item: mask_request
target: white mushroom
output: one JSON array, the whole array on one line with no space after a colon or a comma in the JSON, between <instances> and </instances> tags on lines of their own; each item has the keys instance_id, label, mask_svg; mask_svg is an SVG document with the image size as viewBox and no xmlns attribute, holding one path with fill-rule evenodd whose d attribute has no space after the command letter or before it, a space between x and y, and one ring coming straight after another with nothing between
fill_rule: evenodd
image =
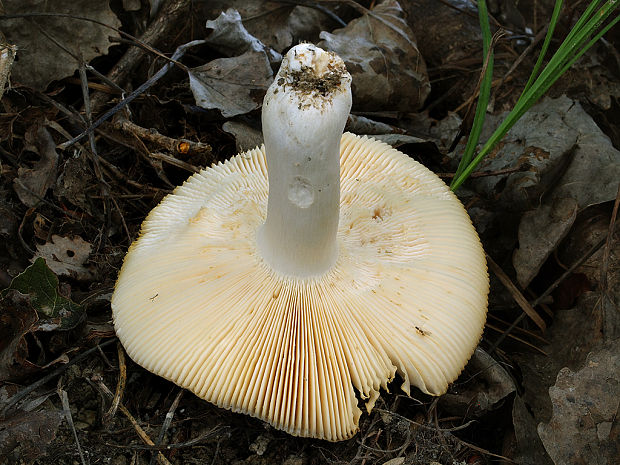
<instances>
[{"instance_id":1,"label":"white mushroom","mask_svg":"<svg viewBox=\"0 0 620 465\"><path fill-rule=\"evenodd\" d=\"M112 299L115 329L122 344L135 362L221 407L252 415L292 434L336 441L351 437L357 431L360 412L356 396L366 399L369 412L380 392L399 373L406 394L412 385L429 394L441 395L462 370L481 337L486 314L488 283L484 254L477 235L463 206L439 178L409 157L379 141L342 133L351 104L350 78L341 59L310 44L301 44L290 50L265 98L263 110L264 148L254 149L196 174L166 198L146 217L139 239L129 248Z\"/></svg>"}]
</instances>

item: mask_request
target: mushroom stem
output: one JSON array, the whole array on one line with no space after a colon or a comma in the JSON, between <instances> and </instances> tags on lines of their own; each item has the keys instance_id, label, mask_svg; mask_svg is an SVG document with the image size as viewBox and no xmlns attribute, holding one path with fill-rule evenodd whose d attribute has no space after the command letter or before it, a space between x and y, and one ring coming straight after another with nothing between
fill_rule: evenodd
<instances>
[{"instance_id":1,"label":"mushroom stem","mask_svg":"<svg viewBox=\"0 0 620 465\"><path fill-rule=\"evenodd\" d=\"M276 271L284 275L303 276L320 275L329 270L337 260L338 252L336 237L338 227L340 200L340 142L351 104L351 78L342 60L336 55L309 44L300 44L288 52L274 81L268 90L263 104L262 121L268 169L269 191L266 223L259 229L257 237L258 248L264 260Z\"/></svg>"}]
</instances>

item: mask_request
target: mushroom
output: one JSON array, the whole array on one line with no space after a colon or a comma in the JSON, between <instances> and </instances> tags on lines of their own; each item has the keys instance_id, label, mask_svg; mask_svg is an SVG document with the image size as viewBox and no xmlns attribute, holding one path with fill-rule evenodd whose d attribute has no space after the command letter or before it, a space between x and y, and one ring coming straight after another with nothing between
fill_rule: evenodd
<instances>
[{"instance_id":1,"label":"mushroom","mask_svg":"<svg viewBox=\"0 0 620 465\"><path fill-rule=\"evenodd\" d=\"M341 59L308 43L291 48L265 98L262 115L265 145L198 172L155 207L143 223L140 237L131 245L120 272L112 300L115 330L130 357L144 368L178 384L217 406L256 417L294 435L336 441L350 438L359 429L358 397L364 399L369 412L378 396L398 372L405 394L413 386L430 395L441 395L462 370L479 341L485 322L489 281L483 249L466 211L448 187L428 169L382 142L342 132L351 106L350 77Z\"/></svg>"}]
</instances>

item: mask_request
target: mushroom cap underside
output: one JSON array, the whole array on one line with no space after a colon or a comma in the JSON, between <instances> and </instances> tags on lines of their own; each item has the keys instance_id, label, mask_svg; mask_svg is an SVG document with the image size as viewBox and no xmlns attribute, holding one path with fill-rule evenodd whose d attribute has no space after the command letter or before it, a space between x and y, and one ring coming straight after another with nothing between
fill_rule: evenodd
<instances>
[{"instance_id":1,"label":"mushroom cap underside","mask_svg":"<svg viewBox=\"0 0 620 465\"><path fill-rule=\"evenodd\" d=\"M140 238L131 246L120 273L111 303L116 333L131 358L140 365L219 406L259 418L294 435L315 437L335 441L351 437L357 430L360 413L356 393L372 408L380 390L398 373L403 377L402 389L409 394L410 384L432 395L442 394L462 370L481 337L485 319L489 285L484 252L466 211L446 185L429 170L402 153L376 140L344 133L341 143L341 206L338 239L339 254L336 264L325 275L303 278L282 276L270 269L257 252L255 235L266 216L268 189L265 153L257 148L195 174L158 205L143 223Z\"/></svg>"}]
</instances>

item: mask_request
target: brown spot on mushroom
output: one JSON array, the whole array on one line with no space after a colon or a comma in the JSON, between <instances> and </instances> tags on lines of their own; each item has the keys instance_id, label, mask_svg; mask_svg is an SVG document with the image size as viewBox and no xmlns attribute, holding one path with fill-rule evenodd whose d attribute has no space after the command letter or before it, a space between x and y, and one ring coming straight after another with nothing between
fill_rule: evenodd
<instances>
[{"instance_id":1,"label":"brown spot on mushroom","mask_svg":"<svg viewBox=\"0 0 620 465\"><path fill-rule=\"evenodd\" d=\"M415 326L416 331L419 335L424 336L429 336L430 334L430 332L424 330L419 327L420 326Z\"/></svg>"}]
</instances>

